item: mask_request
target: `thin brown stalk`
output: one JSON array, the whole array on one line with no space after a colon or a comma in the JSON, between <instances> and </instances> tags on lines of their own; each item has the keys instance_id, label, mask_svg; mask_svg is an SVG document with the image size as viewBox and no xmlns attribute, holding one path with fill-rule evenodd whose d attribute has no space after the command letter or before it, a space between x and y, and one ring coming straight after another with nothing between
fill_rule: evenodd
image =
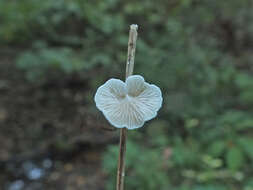
<instances>
[{"instance_id":1,"label":"thin brown stalk","mask_svg":"<svg viewBox=\"0 0 253 190\"><path fill-rule=\"evenodd\" d=\"M124 190L124 186L125 166L125 160L126 146L127 134L127 130L126 128L122 128L121 130L120 128L120 134L119 153L118 164L117 177L117 181L116 190ZM126 66L126 79L133 74L134 64L135 52L136 48L137 32L138 26L134 24L130 26L129 36L128 47L127 61Z\"/></svg>"}]
</instances>

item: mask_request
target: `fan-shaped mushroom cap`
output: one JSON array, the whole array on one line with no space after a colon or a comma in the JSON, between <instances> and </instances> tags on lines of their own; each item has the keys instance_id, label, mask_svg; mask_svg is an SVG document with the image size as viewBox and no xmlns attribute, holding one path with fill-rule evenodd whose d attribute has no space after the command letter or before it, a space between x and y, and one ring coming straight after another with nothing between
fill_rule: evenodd
<instances>
[{"instance_id":1,"label":"fan-shaped mushroom cap","mask_svg":"<svg viewBox=\"0 0 253 190\"><path fill-rule=\"evenodd\" d=\"M162 104L162 94L160 88L152 84L147 83L142 76L138 75L133 75L128 77L125 83L118 79L109 79L106 83L99 87L95 95L95 102L98 109L102 111L107 120L114 126L118 128L122 128L125 127L129 129L133 129L138 128L143 126L144 122L149 120L155 117Z\"/></svg>"}]
</instances>

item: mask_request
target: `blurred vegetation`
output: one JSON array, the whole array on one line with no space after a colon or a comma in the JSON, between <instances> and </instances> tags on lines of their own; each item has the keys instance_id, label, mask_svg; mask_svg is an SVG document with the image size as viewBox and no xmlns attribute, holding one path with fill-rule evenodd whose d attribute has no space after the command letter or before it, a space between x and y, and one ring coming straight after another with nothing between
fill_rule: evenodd
<instances>
[{"instance_id":1,"label":"blurred vegetation","mask_svg":"<svg viewBox=\"0 0 253 190\"><path fill-rule=\"evenodd\" d=\"M127 189L151 190L155 189L192 190L253 190L253 61L253 21L253 4L251 0L232 0L228 1L212 0L175 0L139 1L135 0L125 1L114 0L100 1L62 0L55 1L47 0L42 1L34 0L12 1L0 0L0 40L1 44L24 47L17 59L17 67L23 70L27 78L31 83L44 84L52 80L60 80L64 77L76 75L85 80L89 79L92 92L109 77L117 77L123 79L124 75L128 34L128 25L134 23L139 24L139 37L137 43L136 63L135 72L144 76L147 81L155 83L162 88L164 103L157 119L147 123L145 127L139 130L129 132L127 155L127 170L126 185ZM117 144L109 147L105 155L103 164L104 170L108 175L107 189L113 189L115 184L117 161ZM89 75L90 71L99 69L103 71L99 76Z\"/></svg>"}]
</instances>

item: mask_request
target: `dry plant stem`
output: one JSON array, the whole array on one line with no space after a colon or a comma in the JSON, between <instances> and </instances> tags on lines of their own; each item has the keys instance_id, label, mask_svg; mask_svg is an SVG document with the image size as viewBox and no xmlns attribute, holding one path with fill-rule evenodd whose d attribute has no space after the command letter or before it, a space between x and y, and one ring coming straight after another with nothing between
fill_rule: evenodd
<instances>
[{"instance_id":1,"label":"dry plant stem","mask_svg":"<svg viewBox=\"0 0 253 190\"><path fill-rule=\"evenodd\" d=\"M126 78L133 74L134 64L135 52L136 48L137 32L138 26L136 25L132 25L131 24L129 33L128 50L127 58L126 69Z\"/></svg>"},{"instance_id":2,"label":"dry plant stem","mask_svg":"<svg viewBox=\"0 0 253 190\"><path fill-rule=\"evenodd\" d=\"M127 129L125 128L121 128L120 131L119 155L118 162L117 179L117 183L116 190L124 190L124 186L125 166L125 159L126 147L127 133ZM138 26L134 24L130 26L129 36L128 47L127 61L126 66L126 79L133 74L134 63L136 44L137 36L137 32Z\"/></svg>"},{"instance_id":3,"label":"dry plant stem","mask_svg":"<svg viewBox=\"0 0 253 190\"><path fill-rule=\"evenodd\" d=\"M116 189L119 190L123 190L124 188L124 184L125 168L125 161L126 145L127 134L127 130L126 128L122 128L121 130L120 128L120 141L119 148L120 146L118 162L117 180L117 185Z\"/></svg>"}]
</instances>

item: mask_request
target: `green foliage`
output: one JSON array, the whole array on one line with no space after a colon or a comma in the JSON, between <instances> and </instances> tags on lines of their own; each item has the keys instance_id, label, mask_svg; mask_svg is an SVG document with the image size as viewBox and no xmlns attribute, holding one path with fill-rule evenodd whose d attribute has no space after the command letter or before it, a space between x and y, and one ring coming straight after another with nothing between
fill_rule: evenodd
<instances>
[{"instance_id":1,"label":"green foliage","mask_svg":"<svg viewBox=\"0 0 253 190\"><path fill-rule=\"evenodd\" d=\"M242 103L242 104L249 105L253 105L253 87L252 83L253 77L248 74L242 73L243 74L239 74L236 80L236 83L239 89L240 89L240 93L239 98Z\"/></svg>"},{"instance_id":2,"label":"green foliage","mask_svg":"<svg viewBox=\"0 0 253 190\"><path fill-rule=\"evenodd\" d=\"M248 190L252 189L253 139L253 89L252 44L253 20L252 4L250 0L233 0L229 1L211 0L150 1L141 1L133 0L124 2L119 0L99 1L63 0L53 1L47 0L43 1L33 0L14 1L2 0L0 4L0 40L1 44L27 45L25 51L20 52L17 62L17 66L24 70L29 81L38 82L52 80L61 80L63 76L75 75L86 76L94 90L109 77L124 78L124 72L128 34L128 24L135 23L140 25L137 46L135 72L144 76L146 80L154 83L162 88L164 100L162 110L158 113L159 119L148 123L140 132L130 132L127 153L127 170L126 185L128 189L166 189L185 190L207 190L211 189L224 190ZM114 189L115 182L117 151L117 146L111 146L105 154L104 168L108 176L107 185L109 189ZM96 77L89 78L90 71L95 73ZM102 69L102 74L97 75L97 68Z\"/></svg>"},{"instance_id":3,"label":"green foliage","mask_svg":"<svg viewBox=\"0 0 253 190\"><path fill-rule=\"evenodd\" d=\"M139 146L135 144L130 141L128 144L128 150L126 160L126 173L127 175L125 179L126 181L126 188L129 189L152 190L153 189L167 189L169 183L169 179L165 171L164 164L161 160L160 156L161 152L158 150L153 150L149 151L147 148ZM117 164L115 164L115 158L117 158L118 150L118 146L112 146L109 151L105 156L104 161L104 170L111 174L110 179L114 183L108 183L107 189L114 189L116 182ZM147 170L143 170L143 167L149 169Z\"/></svg>"},{"instance_id":4,"label":"green foliage","mask_svg":"<svg viewBox=\"0 0 253 190\"><path fill-rule=\"evenodd\" d=\"M50 48L44 47L37 50L24 52L17 61L17 66L27 72L26 73L27 79L33 82L38 82L42 83L48 80L56 79L61 76L62 73L69 74L75 73L88 68L88 66L84 64L82 59L69 48L67 47L57 48Z\"/></svg>"},{"instance_id":5,"label":"green foliage","mask_svg":"<svg viewBox=\"0 0 253 190\"><path fill-rule=\"evenodd\" d=\"M253 161L253 139L250 137L242 137L238 139L238 142L241 147L241 149L249 156L247 157Z\"/></svg>"},{"instance_id":6,"label":"green foliage","mask_svg":"<svg viewBox=\"0 0 253 190\"><path fill-rule=\"evenodd\" d=\"M39 83L45 83L52 80L56 80L56 82L67 76L77 75L81 78L86 79L90 76L85 73L97 66L102 65L105 67L108 67L110 59L106 54L98 54L94 57L86 58L87 52L79 51L75 51L71 48L66 46L59 47L57 48L45 46L39 43L34 46L36 47L31 50L25 51L18 57L17 62L17 67L25 72L26 77L30 82Z\"/></svg>"},{"instance_id":7,"label":"green foliage","mask_svg":"<svg viewBox=\"0 0 253 190\"><path fill-rule=\"evenodd\" d=\"M229 169L234 170L236 170L240 168L240 166L241 168L244 162L244 159L242 151L237 147L233 147L229 149L226 155L226 161Z\"/></svg>"}]
</instances>

